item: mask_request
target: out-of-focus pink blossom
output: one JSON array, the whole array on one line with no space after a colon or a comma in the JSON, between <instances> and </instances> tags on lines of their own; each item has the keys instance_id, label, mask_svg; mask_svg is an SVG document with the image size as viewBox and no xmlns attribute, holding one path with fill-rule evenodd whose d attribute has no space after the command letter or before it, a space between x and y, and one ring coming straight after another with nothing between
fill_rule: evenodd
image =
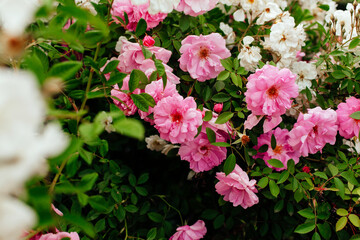
<instances>
[{"instance_id":1,"label":"out-of-focus pink blossom","mask_svg":"<svg viewBox=\"0 0 360 240\"><path fill-rule=\"evenodd\" d=\"M150 78L151 74L155 71L157 70L153 60L149 59L147 59L143 61L141 65L139 65L138 69L144 72L147 77ZM163 63L165 70L166 75L167 77L167 81L173 83L173 84L177 84L180 83L180 78L176 76L176 75L172 73L173 69L166 64ZM158 78L158 80L160 79L162 78Z\"/></svg>"},{"instance_id":2,"label":"out-of-focus pink blossom","mask_svg":"<svg viewBox=\"0 0 360 240\"><path fill-rule=\"evenodd\" d=\"M220 0L200 0L202 1L196 0L181 0L179 4L176 8L177 11L182 11L187 15L189 15L195 17L209 11L213 9L219 1Z\"/></svg>"},{"instance_id":3,"label":"out-of-focus pink blossom","mask_svg":"<svg viewBox=\"0 0 360 240\"><path fill-rule=\"evenodd\" d=\"M227 151L226 147L221 147L215 146L210 143L206 134L202 132L192 141L184 142L181 146L179 150L179 154L182 160L186 160L190 163L190 167L193 171L197 172L201 172L210 170L214 167L220 165L226 158ZM222 142L226 140L220 135L216 135L216 142Z\"/></svg>"},{"instance_id":4,"label":"out-of-focus pink blossom","mask_svg":"<svg viewBox=\"0 0 360 240\"><path fill-rule=\"evenodd\" d=\"M205 224L202 220L198 220L195 224L191 225L192 226L187 225L179 227L176 230L178 231L172 236L171 236L169 240L198 240L203 238L207 231Z\"/></svg>"},{"instance_id":5,"label":"out-of-focus pink blossom","mask_svg":"<svg viewBox=\"0 0 360 240\"><path fill-rule=\"evenodd\" d=\"M176 90L176 85L170 82L167 83L165 89L163 87L163 82L161 78L160 80L154 81L149 84L145 87L145 93L147 93L153 97L155 101L155 103L157 103L162 99L166 97L171 96L179 95L177 89ZM149 106L149 110L148 112L144 112L140 110L139 109L139 113L140 117L146 121L151 122L149 123L154 124L154 120L147 117L149 114L153 113L153 108Z\"/></svg>"},{"instance_id":6,"label":"out-of-focus pink blossom","mask_svg":"<svg viewBox=\"0 0 360 240\"><path fill-rule=\"evenodd\" d=\"M58 232L56 233L50 233L42 235L39 239L40 240L60 240L64 238L69 238L71 240L80 240L78 233L74 232L69 232L71 233L65 232Z\"/></svg>"},{"instance_id":7,"label":"out-of-focus pink blossom","mask_svg":"<svg viewBox=\"0 0 360 240\"><path fill-rule=\"evenodd\" d=\"M215 104L214 107L214 111L218 113L220 113L222 111L223 107L223 103L217 103L219 104Z\"/></svg>"},{"instance_id":8,"label":"out-of-focus pink blossom","mask_svg":"<svg viewBox=\"0 0 360 240\"><path fill-rule=\"evenodd\" d=\"M308 166L304 166L302 169L302 171L306 173L310 173L310 168Z\"/></svg>"},{"instance_id":9,"label":"out-of-focus pink blossom","mask_svg":"<svg viewBox=\"0 0 360 240\"><path fill-rule=\"evenodd\" d=\"M145 59L144 55L143 54L141 46L137 43L133 43L128 41L129 40L121 39L122 44L120 50L120 54L118 58L119 62L119 64L118 69L122 72L126 73L130 73L133 69L139 69L139 68L143 63ZM168 62L171 56L171 51L165 49L160 47L153 46L151 47L147 47L148 50L154 54L156 58L160 60L164 63Z\"/></svg>"},{"instance_id":10,"label":"out-of-focus pink blossom","mask_svg":"<svg viewBox=\"0 0 360 240\"><path fill-rule=\"evenodd\" d=\"M182 45L180 49L181 56L179 60L180 64L180 68L184 71L189 72L190 76L195 79L202 82L216 77L224 68L219 60L230 57L231 55L230 51L226 47L226 41L219 33L213 33L205 36L202 35L198 36L192 35L187 37L182 41Z\"/></svg>"},{"instance_id":11,"label":"out-of-focus pink blossom","mask_svg":"<svg viewBox=\"0 0 360 240\"><path fill-rule=\"evenodd\" d=\"M131 98L131 94L129 91L129 87L128 85L130 77L129 75L123 79L123 85L120 90L117 84L116 84L111 92L111 96L113 96L113 100L115 105L119 107L119 109L123 111L124 112L126 116L134 115L138 109ZM141 92L140 89L135 89L133 93L135 94L139 94Z\"/></svg>"},{"instance_id":12,"label":"out-of-focus pink blossom","mask_svg":"<svg viewBox=\"0 0 360 240\"><path fill-rule=\"evenodd\" d=\"M143 45L149 47L153 46L155 44L155 40L150 36L146 35L143 40Z\"/></svg>"},{"instance_id":13,"label":"out-of-focus pink blossom","mask_svg":"<svg viewBox=\"0 0 360 240\"><path fill-rule=\"evenodd\" d=\"M360 100L354 97L351 97L347 99L345 103L341 103L338 105L338 109L336 110L337 116L337 123L339 127L339 134L345 138L349 139L355 136L359 137L360 125L360 120L357 120L350 117L351 114L355 112L360 111Z\"/></svg>"},{"instance_id":14,"label":"out-of-focus pink blossom","mask_svg":"<svg viewBox=\"0 0 360 240\"><path fill-rule=\"evenodd\" d=\"M149 2L139 5L133 5L131 0L114 0L111 11L111 15L112 15L115 22L120 23L120 21L115 17L119 17L125 21L124 14L125 11L127 13L129 22L126 28L131 31L135 30L138 22L142 17L146 21L147 25L147 31L155 27L166 18L167 14L162 13L158 13L153 15L148 13Z\"/></svg>"},{"instance_id":15,"label":"out-of-focus pink blossom","mask_svg":"<svg viewBox=\"0 0 360 240\"><path fill-rule=\"evenodd\" d=\"M298 62L302 61L303 58L306 54L304 52L298 51L296 54L296 57L297 61L300 61Z\"/></svg>"},{"instance_id":16,"label":"out-of-focus pink blossom","mask_svg":"<svg viewBox=\"0 0 360 240\"><path fill-rule=\"evenodd\" d=\"M161 138L171 142L172 143L182 143L186 141L192 141L197 133L197 129L202 123L202 117L201 112L196 109L196 104L195 100L191 97L184 98L179 95L175 95L164 98L158 102L154 109L154 117L155 127L159 132Z\"/></svg>"},{"instance_id":17,"label":"out-of-focus pink blossom","mask_svg":"<svg viewBox=\"0 0 360 240\"><path fill-rule=\"evenodd\" d=\"M63 213L52 204L51 205L52 210L58 215L61 216L63 216Z\"/></svg>"},{"instance_id":18,"label":"out-of-focus pink blossom","mask_svg":"<svg viewBox=\"0 0 360 240\"><path fill-rule=\"evenodd\" d=\"M224 200L232 202L234 207L241 205L245 209L254 205L254 204L258 204L259 200L256 194L254 194L258 192L255 186L256 180L249 181L248 175L237 165L236 165L234 170L226 176L225 173L221 172L216 173L216 177L219 181L215 186L217 193L224 196Z\"/></svg>"},{"instance_id":19,"label":"out-of-focus pink blossom","mask_svg":"<svg viewBox=\"0 0 360 240\"><path fill-rule=\"evenodd\" d=\"M309 153L314 154L319 151L321 152L326 143L335 144L338 127L336 123L337 119L337 115L335 111L331 109L323 110L319 107L313 108L315 109L310 109L307 114L300 113L299 117L292 130L290 131L289 136L290 136L289 143L295 151L299 151L302 156L307 157Z\"/></svg>"},{"instance_id":20,"label":"out-of-focus pink blossom","mask_svg":"<svg viewBox=\"0 0 360 240\"><path fill-rule=\"evenodd\" d=\"M262 153L258 152L254 158L260 158L264 160L267 166L276 170L279 171L287 169L287 164L288 160L293 159L296 165L299 161L300 153L296 151L290 146L288 142L289 138L289 131L285 129L276 128L276 129L261 135L258 138L258 145L254 147L257 151L262 145L268 145L268 150ZM278 159L283 163L284 167L282 168L275 168L267 162L271 159ZM273 134L276 140L276 146L273 150L271 146L271 140Z\"/></svg>"}]
</instances>

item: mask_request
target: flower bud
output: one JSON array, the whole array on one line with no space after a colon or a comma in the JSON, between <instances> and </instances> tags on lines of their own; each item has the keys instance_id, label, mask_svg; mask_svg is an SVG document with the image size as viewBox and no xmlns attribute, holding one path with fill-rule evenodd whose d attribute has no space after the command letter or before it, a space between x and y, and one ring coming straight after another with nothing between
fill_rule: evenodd
<instances>
[{"instance_id":1,"label":"flower bud","mask_svg":"<svg viewBox=\"0 0 360 240\"><path fill-rule=\"evenodd\" d=\"M222 111L223 107L223 103L217 103L219 104L215 104L214 107L214 111L218 113L220 113Z\"/></svg>"},{"instance_id":2,"label":"flower bud","mask_svg":"<svg viewBox=\"0 0 360 240\"><path fill-rule=\"evenodd\" d=\"M143 40L143 45L149 47L153 46L155 44L155 40L150 36L146 35Z\"/></svg>"}]
</instances>

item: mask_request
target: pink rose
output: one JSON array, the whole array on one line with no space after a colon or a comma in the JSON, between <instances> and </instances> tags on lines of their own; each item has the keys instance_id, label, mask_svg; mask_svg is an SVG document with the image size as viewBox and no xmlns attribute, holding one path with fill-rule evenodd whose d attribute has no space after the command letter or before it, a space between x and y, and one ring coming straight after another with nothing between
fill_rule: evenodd
<instances>
[{"instance_id":1,"label":"pink rose","mask_svg":"<svg viewBox=\"0 0 360 240\"><path fill-rule=\"evenodd\" d=\"M341 103L338 105L338 109L336 110L337 116L337 123L339 127L339 134L345 138L349 139L355 136L359 137L360 125L360 120L357 120L350 117L351 114L355 112L360 111L360 100L354 97L351 97L347 99L345 103Z\"/></svg>"},{"instance_id":2,"label":"pink rose","mask_svg":"<svg viewBox=\"0 0 360 240\"><path fill-rule=\"evenodd\" d=\"M119 109L123 111L124 112L126 116L134 115L138 109L131 98L131 94L129 91L129 87L128 85L130 77L129 75L124 78L123 83L123 85L120 90L117 84L116 84L111 92L111 96L113 96L113 101L115 105L119 107ZM140 89L135 89L133 93L135 94L139 94L141 92Z\"/></svg>"},{"instance_id":3,"label":"pink rose","mask_svg":"<svg viewBox=\"0 0 360 240\"><path fill-rule=\"evenodd\" d=\"M184 71L189 72L190 76L195 79L202 82L216 77L224 68L219 60L225 59L231 56L230 51L226 47L226 41L220 34L216 33L212 33L212 34L204 36L203 35L197 36L192 35L187 37L182 41L182 45L180 49L181 56L179 60L180 64L180 68Z\"/></svg>"},{"instance_id":4,"label":"pink rose","mask_svg":"<svg viewBox=\"0 0 360 240\"><path fill-rule=\"evenodd\" d=\"M179 95L175 95L164 98L158 102L154 109L154 117L155 127L159 132L161 138L171 142L172 143L183 143L186 141L192 141L197 133L197 129L202 123L202 116L201 112L196 109L197 107L195 100L191 97L184 98Z\"/></svg>"},{"instance_id":5,"label":"pink rose","mask_svg":"<svg viewBox=\"0 0 360 240\"><path fill-rule=\"evenodd\" d=\"M69 238L71 240L80 240L78 233L74 232L69 233L67 232L59 232L55 233L50 233L42 235L39 239L40 240L60 240L64 238Z\"/></svg>"},{"instance_id":6,"label":"pink rose","mask_svg":"<svg viewBox=\"0 0 360 240\"><path fill-rule=\"evenodd\" d=\"M290 146L288 142L289 138L289 130L285 129L276 128L275 130L272 130L267 133L263 134L258 137L258 145L254 147L257 151L262 145L268 145L268 149L266 152L262 153L259 152L254 158L260 158L264 160L267 166L276 170L279 171L287 169L287 164L288 160L293 159L296 165L299 161L300 153L296 151ZM284 167L282 168L275 168L268 164L269 159L278 159L283 163ZM273 134L276 140L276 146L273 150L271 146L271 140Z\"/></svg>"},{"instance_id":7,"label":"pink rose","mask_svg":"<svg viewBox=\"0 0 360 240\"><path fill-rule=\"evenodd\" d=\"M205 224L202 220L198 220L196 223L190 226L187 225L179 227L176 230L178 231L172 236L171 236L169 240L198 240L203 238L207 231Z\"/></svg>"},{"instance_id":8,"label":"pink rose","mask_svg":"<svg viewBox=\"0 0 360 240\"><path fill-rule=\"evenodd\" d=\"M223 103L217 103L219 104L215 104L214 107L214 111L218 113L220 113L222 111L223 107Z\"/></svg>"},{"instance_id":9,"label":"pink rose","mask_svg":"<svg viewBox=\"0 0 360 240\"><path fill-rule=\"evenodd\" d=\"M189 15L195 17L199 15L203 14L213 9L219 1L220 0L201 0L203 1L195 0L181 0L179 4L176 8L176 10L181 12L182 11L187 15Z\"/></svg>"},{"instance_id":10,"label":"pink rose","mask_svg":"<svg viewBox=\"0 0 360 240\"><path fill-rule=\"evenodd\" d=\"M201 133L192 141L186 142L182 144L179 150L179 154L182 160L186 160L190 163L190 167L193 171L197 172L201 172L210 170L214 167L219 165L226 159L227 151L226 147L220 147L212 145L209 141L206 133ZM216 138L217 142L222 142L226 140L220 135L217 135Z\"/></svg>"},{"instance_id":11,"label":"pink rose","mask_svg":"<svg viewBox=\"0 0 360 240\"><path fill-rule=\"evenodd\" d=\"M335 111L331 109L323 110L319 107L309 110L307 114L300 113L297 122L292 129L289 134L289 143L295 151L299 151L302 157L307 157L309 153L314 154L319 151L321 152L326 143L335 144L338 127L336 123L337 119L337 115Z\"/></svg>"},{"instance_id":12,"label":"pink rose","mask_svg":"<svg viewBox=\"0 0 360 240\"><path fill-rule=\"evenodd\" d=\"M141 18L145 20L147 24L147 31L155 27L162 21L166 18L167 14L162 13L158 13L153 15L148 12L149 2L139 5L133 5L131 0L114 0L111 11L111 15L112 15L115 22L119 23L119 20L115 17L119 17L124 20L125 20L124 16L124 12L126 12L128 16L129 23L126 27L128 30L133 31L136 29L137 24Z\"/></svg>"},{"instance_id":13,"label":"pink rose","mask_svg":"<svg viewBox=\"0 0 360 240\"><path fill-rule=\"evenodd\" d=\"M258 192L255 186L256 180L249 181L248 175L237 165L236 165L234 170L226 176L225 173L221 172L216 173L216 177L219 181L215 186L217 193L224 196L224 200L232 202L234 207L241 205L245 209L254 205L254 204L258 204L259 200L256 194L254 194Z\"/></svg>"},{"instance_id":14,"label":"pink rose","mask_svg":"<svg viewBox=\"0 0 360 240\"><path fill-rule=\"evenodd\" d=\"M133 69L139 69L139 68L143 63L145 59L145 58L143 54L141 46L137 43L133 43L128 41L124 39L121 39L122 43L119 58L118 56L119 64L118 69L122 72L126 73L130 73ZM156 58L160 60L164 63L168 62L171 56L171 51L164 49L164 48L152 46L153 47L148 47L147 49L154 54Z\"/></svg>"}]
</instances>

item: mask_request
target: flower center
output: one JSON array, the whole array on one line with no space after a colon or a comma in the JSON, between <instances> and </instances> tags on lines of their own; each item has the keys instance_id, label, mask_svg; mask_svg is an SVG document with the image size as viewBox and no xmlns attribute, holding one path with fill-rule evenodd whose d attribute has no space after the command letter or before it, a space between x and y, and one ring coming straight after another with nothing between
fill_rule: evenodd
<instances>
[{"instance_id":1,"label":"flower center","mask_svg":"<svg viewBox=\"0 0 360 240\"><path fill-rule=\"evenodd\" d=\"M285 42L287 39L285 35L283 34L281 39L280 42Z\"/></svg>"},{"instance_id":2,"label":"flower center","mask_svg":"<svg viewBox=\"0 0 360 240\"><path fill-rule=\"evenodd\" d=\"M270 13L270 8L266 8L265 11L265 12Z\"/></svg>"},{"instance_id":3,"label":"flower center","mask_svg":"<svg viewBox=\"0 0 360 240\"><path fill-rule=\"evenodd\" d=\"M267 95L271 98L276 98L278 96L279 92L277 87L275 86L271 86L267 91Z\"/></svg>"},{"instance_id":4,"label":"flower center","mask_svg":"<svg viewBox=\"0 0 360 240\"><path fill-rule=\"evenodd\" d=\"M273 152L276 154L281 154L282 150L283 147L281 145L277 145L275 148L274 150L273 148Z\"/></svg>"},{"instance_id":5,"label":"flower center","mask_svg":"<svg viewBox=\"0 0 360 240\"><path fill-rule=\"evenodd\" d=\"M181 122L183 117L182 116L179 112L177 112L171 115L171 121L176 123L180 123Z\"/></svg>"},{"instance_id":6,"label":"flower center","mask_svg":"<svg viewBox=\"0 0 360 240\"><path fill-rule=\"evenodd\" d=\"M255 0L248 0L248 2L252 4L252 2L253 4Z\"/></svg>"},{"instance_id":7,"label":"flower center","mask_svg":"<svg viewBox=\"0 0 360 240\"><path fill-rule=\"evenodd\" d=\"M313 132L316 134L318 134L318 126L317 125L313 127Z\"/></svg>"},{"instance_id":8,"label":"flower center","mask_svg":"<svg viewBox=\"0 0 360 240\"><path fill-rule=\"evenodd\" d=\"M208 56L210 55L210 50L206 47L202 47L204 46L200 47L199 55L201 59L205 59L209 57Z\"/></svg>"},{"instance_id":9,"label":"flower center","mask_svg":"<svg viewBox=\"0 0 360 240\"><path fill-rule=\"evenodd\" d=\"M202 151L207 151L208 149L208 147L206 146L201 146L200 149Z\"/></svg>"}]
</instances>

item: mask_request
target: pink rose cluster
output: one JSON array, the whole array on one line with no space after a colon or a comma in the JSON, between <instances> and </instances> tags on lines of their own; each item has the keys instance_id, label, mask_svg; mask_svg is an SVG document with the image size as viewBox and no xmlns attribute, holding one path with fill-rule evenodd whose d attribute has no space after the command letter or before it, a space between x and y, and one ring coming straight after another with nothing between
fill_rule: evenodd
<instances>
[{"instance_id":1,"label":"pink rose cluster","mask_svg":"<svg viewBox=\"0 0 360 240\"><path fill-rule=\"evenodd\" d=\"M259 200L256 194L254 194L258 192L255 186L257 180L249 180L247 173L242 170L237 164L234 170L230 174L226 175L222 172L216 173L216 177L219 181L215 186L217 193L224 196L224 200L232 202L234 207L239 206L239 205L245 209L254 205L258 203Z\"/></svg>"},{"instance_id":2,"label":"pink rose cluster","mask_svg":"<svg viewBox=\"0 0 360 240\"><path fill-rule=\"evenodd\" d=\"M183 12L187 15L189 15L195 17L199 15L203 14L213 9L219 1L220 0L200 0L202 1L196 0L180 0L180 2L176 9L178 11Z\"/></svg>"},{"instance_id":3,"label":"pink rose cluster","mask_svg":"<svg viewBox=\"0 0 360 240\"><path fill-rule=\"evenodd\" d=\"M245 128L250 129L259 123L262 117L265 116L264 129L264 133L268 132L279 124L282 120L281 116L285 113L287 109L291 108L292 98L296 98L298 95L298 87L295 82L296 78L296 74L293 74L290 70L285 68L280 70L276 67L271 65L265 65L263 68L256 70L256 72L248 77L247 90L245 94L248 107L252 112L245 123Z\"/></svg>"},{"instance_id":4,"label":"pink rose cluster","mask_svg":"<svg viewBox=\"0 0 360 240\"><path fill-rule=\"evenodd\" d=\"M111 15L112 15L115 22L119 23L119 20L115 17L118 17L125 21L124 13L125 11L128 16L129 23L126 27L128 30L133 31L136 29L137 24L141 18L145 20L147 24L147 30L155 27L167 17L167 14L162 13L152 14L148 13L149 2L140 5L136 5L132 4L131 0L114 0L111 11Z\"/></svg>"},{"instance_id":5,"label":"pink rose cluster","mask_svg":"<svg viewBox=\"0 0 360 240\"><path fill-rule=\"evenodd\" d=\"M180 64L180 68L184 71L189 73L192 78L196 79L201 82L217 77L220 72L224 70L220 60L225 59L231 56L230 51L226 47L226 41L220 34L216 33L212 33L212 34L204 36L203 35L197 36L192 35L187 37L181 42L182 46L179 50L181 54L181 56L179 60ZM197 1L199 5L201 1Z\"/></svg>"},{"instance_id":6,"label":"pink rose cluster","mask_svg":"<svg viewBox=\"0 0 360 240\"><path fill-rule=\"evenodd\" d=\"M169 240L197 240L202 239L205 235L207 231L205 224L202 220L198 220L195 224L191 225L192 226L187 225L179 227L176 230L178 231L172 236L171 236Z\"/></svg>"}]
</instances>

